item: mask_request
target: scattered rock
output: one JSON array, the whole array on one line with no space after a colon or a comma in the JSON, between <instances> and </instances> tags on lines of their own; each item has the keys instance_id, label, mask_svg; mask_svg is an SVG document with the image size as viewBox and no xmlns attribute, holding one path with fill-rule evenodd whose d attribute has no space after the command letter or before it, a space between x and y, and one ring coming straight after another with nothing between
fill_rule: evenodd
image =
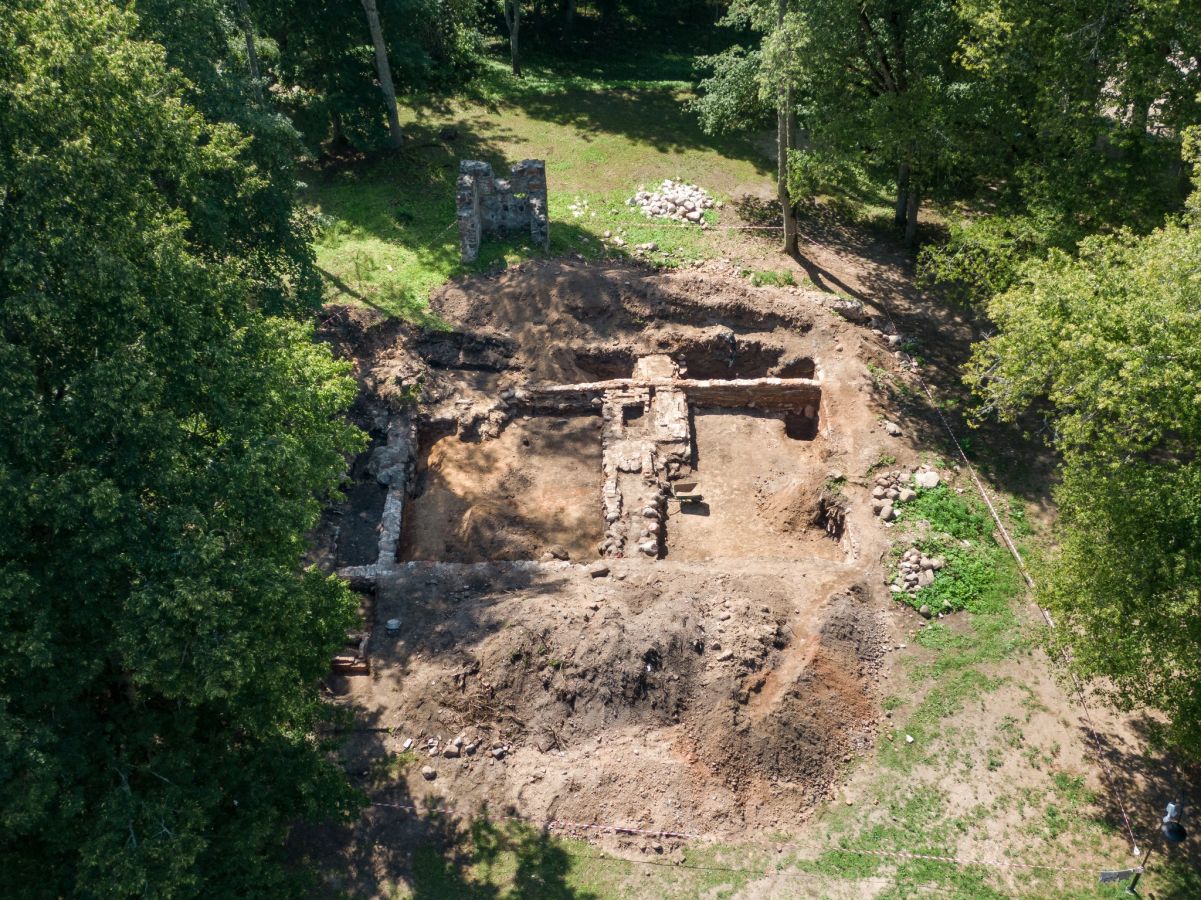
<instances>
[{"instance_id":1,"label":"scattered rock","mask_svg":"<svg viewBox=\"0 0 1201 900\"><path fill-rule=\"evenodd\" d=\"M460 747L452 744L444 749L442 754L444 758L451 759L459 758L461 754L461 750Z\"/></svg>"},{"instance_id":2,"label":"scattered rock","mask_svg":"<svg viewBox=\"0 0 1201 900\"><path fill-rule=\"evenodd\" d=\"M430 781L435 780L437 773L433 767L427 765L421 768L421 774L425 780Z\"/></svg>"},{"instance_id":3,"label":"scattered rock","mask_svg":"<svg viewBox=\"0 0 1201 900\"><path fill-rule=\"evenodd\" d=\"M599 560L590 564L585 571L593 578L600 578L609 575L610 569L606 563Z\"/></svg>"},{"instance_id":4,"label":"scattered rock","mask_svg":"<svg viewBox=\"0 0 1201 900\"><path fill-rule=\"evenodd\" d=\"M886 420L883 424L886 432L891 436L898 437L902 434L901 428L896 423Z\"/></svg>"},{"instance_id":5,"label":"scattered rock","mask_svg":"<svg viewBox=\"0 0 1201 900\"><path fill-rule=\"evenodd\" d=\"M932 489L937 487L940 482L940 478L937 472L929 471L916 473L915 480L918 486L927 489Z\"/></svg>"},{"instance_id":6,"label":"scattered rock","mask_svg":"<svg viewBox=\"0 0 1201 900\"><path fill-rule=\"evenodd\" d=\"M551 545L546 552L555 559L563 561L566 561L570 559L570 555L566 549L559 545Z\"/></svg>"},{"instance_id":7,"label":"scattered rock","mask_svg":"<svg viewBox=\"0 0 1201 900\"><path fill-rule=\"evenodd\" d=\"M932 617L932 613L931 608L927 605L923 604L918 611L921 616L926 619L930 619Z\"/></svg>"},{"instance_id":8,"label":"scattered rock","mask_svg":"<svg viewBox=\"0 0 1201 900\"><path fill-rule=\"evenodd\" d=\"M908 488L904 488L899 491L897 499L903 503L912 501L917 497L916 492Z\"/></svg>"},{"instance_id":9,"label":"scattered rock","mask_svg":"<svg viewBox=\"0 0 1201 900\"><path fill-rule=\"evenodd\" d=\"M490 751L493 758L497 760L503 759L506 754L506 749L503 747L495 747Z\"/></svg>"},{"instance_id":10,"label":"scattered rock","mask_svg":"<svg viewBox=\"0 0 1201 900\"><path fill-rule=\"evenodd\" d=\"M850 299L835 301L830 308L836 313L849 321L859 324L866 323L868 316L863 304L858 301Z\"/></svg>"}]
</instances>

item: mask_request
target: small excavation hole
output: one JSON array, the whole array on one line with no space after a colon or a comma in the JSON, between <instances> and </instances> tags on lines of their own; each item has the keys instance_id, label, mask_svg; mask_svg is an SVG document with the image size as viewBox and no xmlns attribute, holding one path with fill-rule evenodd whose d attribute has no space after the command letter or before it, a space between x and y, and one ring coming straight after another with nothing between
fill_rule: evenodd
<instances>
[{"instance_id":1,"label":"small excavation hole","mask_svg":"<svg viewBox=\"0 0 1201 900\"><path fill-rule=\"evenodd\" d=\"M794 440L812 441L817 437L819 420L816 415L812 417L807 417L800 411L790 411L784 415L785 431L786 436Z\"/></svg>"},{"instance_id":2,"label":"small excavation hole","mask_svg":"<svg viewBox=\"0 0 1201 900\"><path fill-rule=\"evenodd\" d=\"M790 361L779 366L776 375L782 378L813 378L816 370L815 363L812 358L805 357L797 360Z\"/></svg>"}]
</instances>

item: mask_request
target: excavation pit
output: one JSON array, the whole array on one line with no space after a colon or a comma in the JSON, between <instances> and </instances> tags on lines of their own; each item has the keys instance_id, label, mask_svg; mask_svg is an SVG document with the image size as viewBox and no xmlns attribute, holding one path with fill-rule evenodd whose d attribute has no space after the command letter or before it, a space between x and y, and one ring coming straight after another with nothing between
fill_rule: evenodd
<instances>
[{"instance_id":1,"label":"excavation pit","mask_svg":"<svg viewBox=\"0 0 1201 900\"><path fill-rule=\"evenodd\" d=\"M786 347L768 340L738 336L728 330L711 329L700 335L661 334L654 342L654 353L672 358L679 366L681 376L692 379L715 380L759 379L768 377L813 379L816 374L816 363L811 357L790 355ZM591 346L577 349L569 354L573 366L585 380L602 381L629 377L639 358L647 355L631 347Z\"/></svg>"},{"instance_id":2,"label":"excavation pit","mask_svg":"<svg viewBox=\"0 0 1201 900\"><path fill-rule=\"evenodd\" d=\"M563 550L572 560L594 560L603 524L598 512L601 483L600 417L595 415L542 416L520 416L507 423L498 438L468 442L444 429L425 429L420 437L415 479L401 533L400 559L471 563L495 560L537 560L548 552Z\"/></svg>"},{"instance_id":3,"label":"excavation pit","mask_svg":"<svg viewBox=\"0 0 1201 900\"><path fill-rule=\"evenodd\" d=\"M847 759L870 743L882 643L877 545L861 553L859 523L871 520L827 484L830 469L859 467L847 454L880 456L874 416L860 401L846 323L792 292L750 292L743 280L555 263L457 282L432 301L453 331L397 339L365 383L420 386L419 397L391 395L387 449L404 450L408 474L387 484L388 509L399 510L399 541L379 537L379 557L343 573L378 587L368 677L358 678L344 698L365 726L352 740L350 770L371 771L381 759L415 752L437 772L432 787L415 766L400 773L406 785L364 785L376 800L425 802L433 788L455 810L505 804L534 821L628 822L652 829L720 833L796 821L834 788ZM672 498L671 484L694 481L703 499L692 506Z\"/></svg>"},{"instance_id":4,"label":"excavation pit","mask_svg":"<svg viewBox=\"0 0 1201 900\"><path fill-rule=\"evenodd\" d=\"M378 553L378 539L379 525L385 506L387 490L370 471L368 464L372 453L382 442L378 439L373 441L368 450L357 458L350 472L350 482L344 489L346 500L341 514L337 520L336 558L338 567L361 566L375 563Z\"/></svg>"},{"instance_id":5,"label":"excavation pit","mask_svg":"<svg viewBox=\"0 0 1201 900\"><path fill-rule=\"evenodd\" d=\"M841 560L845 556L837 543L830 540L820 521L819 501L824 479L824 465L808 443L800 443L790 434L791 422L798 418L816 436L817 420L802 413L722 408L699 408L692 415L694 450L691 476L699 482L703 503L669 503L666 527L666 558L679 561L696 561L722 559L786 559Z\"/></svg>"}]
</instances>

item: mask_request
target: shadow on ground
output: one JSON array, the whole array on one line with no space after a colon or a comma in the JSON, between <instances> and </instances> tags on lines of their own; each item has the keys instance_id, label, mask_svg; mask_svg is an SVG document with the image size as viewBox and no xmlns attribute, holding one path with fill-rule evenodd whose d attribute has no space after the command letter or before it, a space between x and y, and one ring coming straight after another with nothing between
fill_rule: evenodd
<instances>
[{"instance_id":1,"label":"shadow on ground","mask_svg":"<svg viewBox=\"0 0 1201 900\"><path fill-rule=\"evenodd\" d=\"M1100 731L1095 735L1088 722L1081 720L1079 727L1082 741L1092 750L1099 744L1106 770L1105 789L1099 799L1106 822L1121 834L1126 832L1126 816L1141 851L1153 850L1141 892L1143 897L1201 897L1201 826L1193 813L1201 799L1201 766L1184 761L1169 753L1149 749L1153 722L1145 716L1132 720L1133 741ZM1191 834L1183 843L1172 847L1161 836L1160 828L1166 805L1178 799L1184 803L1183 822Z\"/></svg>"},{"instance_id":2,"label":"shadow on ground","mask_svg":"<svg viewBox=\"0 0 1201 900\"><path fill-rule=\"evenodd\" d=\"M903 349L921 362L921 376L935 394L937 408L919 391L884 378L877 386L879 400L897 411L897 422L911 438L954 462L959 456L943 422L950 426L971 462L1001 489L1049 511L1049 496L1056 479L1056 456L1046 443L1047 425L1036 409L1014 424L971 416L975 401L961 379L974 342L991 330L982 310L951 303L934 288L915 286L915 255L886 224L853 222L840 207L826 205L802 207L798 222L800 251L794 261L816 289L864 302L872 314L890 318L904 339ZM751 224L779 224L780 214L774 201L749 196L737 199L735 207L741 219ZM773 231L763 235L749 237L767 247L779 238ZM929 226L918 235L927 240L937 237L938 227Z\"/></svg>"}]
</instances>

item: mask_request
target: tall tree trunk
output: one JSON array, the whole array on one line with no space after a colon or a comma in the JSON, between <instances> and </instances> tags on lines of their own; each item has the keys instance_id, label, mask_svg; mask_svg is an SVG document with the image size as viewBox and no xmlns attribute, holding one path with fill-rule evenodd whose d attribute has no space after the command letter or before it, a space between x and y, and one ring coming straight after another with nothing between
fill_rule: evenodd
<instances>
[{"instance_id":1,"label":"tall tree trunk","mask_svg":"<svg viewBox=\"0 0 1201 900\"><path fill-rule=\"evenodd\" d=\"M389 120L390 145L395 149L403 145L404 139L400 124L395 92L379 17L376 0L361 0L367 17L374 48L377 70L382 92L386 103Z\"/></svg>"},{"instance_id":2,"label":"tall tree trunk","mask_svg":"<svg viewBox=\"0 0 1201 900\"><path fill-rule=\"evenodd\" d=\"M776 126L779 133L776 138L779 154L779 180L777 186L779 198L779 208L784 218L784 252L790 256L796 254L796 211L793 207L793 200L788 191L788 155L793 146L794 117L793 108L793 89L787 88L780 99L782 107L778 114Z\"/></svg>"},{"instance_id":3,"label":"tall tree trunk","mask_svg":"<svg viewBox=\"0 0 1201 900\"><path fill-rule=\"evenodd\" d=\"M779 91L777 116L778 170L778 198L782 211L784 234L783 250L786 254L795 255L797 248L797 223L788 188L789 153L794 144L795 118L792 87L790 86ZM787 0L779 0L777 11L777 26L783 27L786 10Z\"/></svg>"},{"instance_id":4,"label":"tall tree trunk","mask_svg":"<svg viewBox=\"0 0 1201 900\"><path fill-rule=\"evenodd\" d=\"M563 26L563 32L566 37L570 38L573 31L577 0L563 0L562 4Z\"/></svg>"},{"instance_id":5,"label":"tall tree trunk","mask_svg":"<svg viewBox=\"0 0 1201 900\"><path fill-rule=\"evenodd\" d=\"M339 152L344 149L349 144L346 138L340 113L335 109L331 111L331 128L330 147L335 152Z\"/></svg>"},{"instance_id":6,"label":"tall tree trunk","mask_svg":"<svg viewBox=\"0 0 1201 900\"><path fill-rule=\"evenodd\" d=\"M898 228L903 228L907 222L909 185L910 179L910 165L904 161L898 166L897 185L897 192L894 215L894 225Z\"/></svg>"},{"instance_id":7,"label":"tall tree trunk","mask_svg":"<svg viewBox=\"0 0 1201 900\"><path fill-rule=\"evenodd\" d=\"M519 33L521 21L521 0L504 0L503 11L510 38L511 62L511 69L514 76L521 77L519 46Z\"/></svg>"},{"instance_id":8,"label":"tall tree trunk","mask_svg":"<svg viewBox=\"0 0 1201 900\"><path fill-rule=\"evenodd\" d=\"M249 71L253 93L257 102L261 105L263 100L261 75L257 55L253 28L247 0L237 0L237 7L244 35Z\"/></svg>"},{"instance_id":9,"label":"tall tree trunk","mask_svg":"<svg viewBox=\"0 0 1201 900\"><path fill-rule=\"evenodd\" d=\"M904 242L907 247L911 247L915 244L920 199L918 187L910 183L907 194L907 203Z\"/></svg>"}]
</instances>

